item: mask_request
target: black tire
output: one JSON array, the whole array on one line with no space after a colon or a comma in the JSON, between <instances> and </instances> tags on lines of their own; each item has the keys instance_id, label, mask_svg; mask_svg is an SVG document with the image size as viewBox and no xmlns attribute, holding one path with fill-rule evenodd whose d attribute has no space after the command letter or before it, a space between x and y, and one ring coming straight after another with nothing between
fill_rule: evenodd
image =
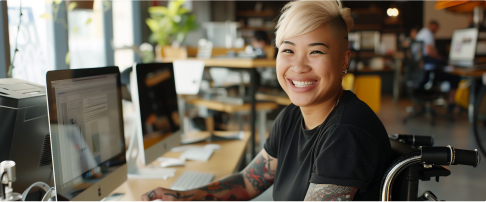
<instances>
[{"instance_id":1,"label":"black tire","mask_svg":"<svg viewBox=\"0 0 486 202\"><path fill-rule=\"evenodd\" d=\"M486 108L486 86L483 86L480 90L474 104L473 121L472 125L475 138L478 146L483 155L486 156L486 125L484 124L486 120L486 113L483 112L485 111L480 111L481 107ZM474 92L469 92L472 93Z\"/></svg>"}]
</instances>

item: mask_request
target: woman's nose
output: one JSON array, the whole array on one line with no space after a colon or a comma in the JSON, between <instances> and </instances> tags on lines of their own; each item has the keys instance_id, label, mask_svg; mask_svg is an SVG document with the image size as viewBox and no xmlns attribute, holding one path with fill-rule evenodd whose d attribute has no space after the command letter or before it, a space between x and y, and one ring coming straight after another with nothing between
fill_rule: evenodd
<instances>
[{"instance_id":1,"label":"woman's nose","mask_svg":"<svg viewBox=\"0 0 486 202\"><path fill-rule=\"evenodd\" d=\"M300 58L296 60L291 67L291 70L297 73L305 73L310 71L311 69L311 68L308 63L307 59L303 58Z\"/></svg>"}]
</instances>

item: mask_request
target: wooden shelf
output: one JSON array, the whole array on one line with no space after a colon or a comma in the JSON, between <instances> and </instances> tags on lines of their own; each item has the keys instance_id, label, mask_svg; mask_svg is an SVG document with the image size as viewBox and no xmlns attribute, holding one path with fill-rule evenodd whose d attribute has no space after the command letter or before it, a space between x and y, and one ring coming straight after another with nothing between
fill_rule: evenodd
<instances>
[{"instance_id":1,"label":"wooden shelf","mask_svg":"<svg viewBox=\"0 0 486 202\"><path fill-rule=\"evenodd\" d=\"M239 29L244 30L257 30L268 31L272 31L276 29L273 27L265 27L267 26L260 27L256 27L242 26L244 27L240 27Z\"/></svg>"},{"instance_id":2,"label":"wooden shelf","mask_svg":"<svg viewBox=\"0 0 486 202\"><path fill-rule=\"evenodd\" d=\"M248 10L242 10L237 12L237 16L248 17L271 17L275 15L275 12L272 10L264 10L260 11Z\"/></svg>"},{"instance_id":3,"label":"wooden shelf","mask_svg":"<svg viewBox=\"0 0 486 202\"><path fill-rule=\"evenodd\" d=\"M479 6L485 7L486 3L483 1L438 1L435 6L435 10L445 9L452 12L461 13L469 13L473 12L474 7Z\"/></svg>"}]
</instances>

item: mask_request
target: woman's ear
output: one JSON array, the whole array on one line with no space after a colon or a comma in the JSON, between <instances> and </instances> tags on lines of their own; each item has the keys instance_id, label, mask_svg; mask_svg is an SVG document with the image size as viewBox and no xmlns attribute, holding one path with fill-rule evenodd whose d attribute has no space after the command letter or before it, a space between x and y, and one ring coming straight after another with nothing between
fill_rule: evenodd
<instances>
[{"instance_id":1,"label":"woman's ear","mask_svg":"<svg viewBox=\"0 0 486 202\"><path fill-rule=\"evenodd\" d=\"M347 69L350 63L351 53L351 52L348 48L344 54L342 64L342 71L348 70Z\"/></svg>"}]
</instances>

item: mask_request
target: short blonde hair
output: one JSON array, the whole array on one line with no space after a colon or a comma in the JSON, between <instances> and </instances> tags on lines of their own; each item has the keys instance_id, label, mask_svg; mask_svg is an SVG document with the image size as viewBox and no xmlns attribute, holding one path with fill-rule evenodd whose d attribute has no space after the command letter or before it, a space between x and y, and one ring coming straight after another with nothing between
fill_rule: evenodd
<instances>
[{"instance_id":1,"label":"short blonde hair","mask_svg":"<svg viewBox=\"0 0 486 202\"><path fill-rule=\"evenodd\" d=\"M318 0L308 1L302 0L304 1L296 1L287 3L282 10L282 13L277 24L276 39L275 44L277 48L280 46L285 39L296 37L310 32L316 29L326 23L331 22L340 24L344 24L343 27L348 33L354 24L353 19L349 8L343 8L341 0L333 1L335 0Z\"/></svg>"}]
</instances>

